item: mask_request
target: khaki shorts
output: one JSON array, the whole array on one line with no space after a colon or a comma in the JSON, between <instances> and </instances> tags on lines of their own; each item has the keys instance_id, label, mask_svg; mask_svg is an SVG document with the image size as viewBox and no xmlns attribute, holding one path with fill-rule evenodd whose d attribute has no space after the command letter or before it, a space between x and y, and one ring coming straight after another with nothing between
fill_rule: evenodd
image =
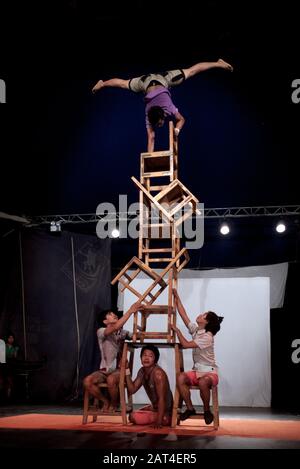
<instances>
[{"instance_id":1,"label":"khaki shorts","mask_svg":"<svg viewBox=\"0 0 300 469\"><path fill-rule=\"evenodd\" d=\"M98 370L99 371L96 371L91 374L92 378L94 384L98 385L99 384L105 383L107 380L107 378L110 374L118 372L119 374L119 370L109 371L111 372L106 372Z\"/></svg>"},{"instance_id":2,"label":"khaki shorts","mask_svg":"<svg viewBox=\"0 0 300 469\"><path fill-rule=\"evenodd\" d=\"M163 86L167 88L179 85L185 80L185 76L182 69L168 71L161 73L149 74L134 78L129 81L129 89L136 93L141 92L146 93L147 89L152 81L158 82Z\"/></svg>"},{"instance_id":3,"label":"khaki shorts","mask_svg":"<svg viewBox=\"0 0 300 469\"><path fill-rule=\"evenodd\" d=\"M107 373L100 371L96 371L91 374L92 380L94 384L100 384L105 383L107 379L108 373Z\"/></svg>"}]
</instances>

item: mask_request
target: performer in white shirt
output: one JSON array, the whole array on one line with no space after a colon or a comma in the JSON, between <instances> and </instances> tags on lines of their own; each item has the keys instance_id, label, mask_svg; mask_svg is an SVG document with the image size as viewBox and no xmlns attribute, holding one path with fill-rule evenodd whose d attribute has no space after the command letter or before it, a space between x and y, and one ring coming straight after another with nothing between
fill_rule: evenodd
<instances>
[{"instance_id":1,"label":"performer in white shirt","mask_svg":"<svg viewBox=\"0 0 300 469\"><path fill-rule=\"evenodd\" d=\"M171 326L176 333L183 348L193 348L193 370L180 373L177 377L177 386L180 394L186 404L187 408L180 416L180 420L184 420L197 413L191 401L190 386L198 386L200 391L200 395L203 402L204 412L204 417L206 424L210 424L213 420L214 416L210 410L210 393L211 387L218 385L218 368L215 362L214 345L214 336L220 329L220 324L223 318L211 311L206 312L197 316L196 323L191 322L176 290L173 290L175 305L184 323L192 336L192 340L188 341L177 327Z\"/></svg>"}]
</instances>

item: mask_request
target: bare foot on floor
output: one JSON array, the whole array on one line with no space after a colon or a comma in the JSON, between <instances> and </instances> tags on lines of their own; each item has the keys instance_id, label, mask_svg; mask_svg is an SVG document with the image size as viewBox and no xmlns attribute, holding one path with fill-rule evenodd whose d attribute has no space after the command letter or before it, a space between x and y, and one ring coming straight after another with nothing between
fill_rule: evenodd
<instances>
[{"instance_id":1,"label":"bare foot on floor","mask_svg":"<svg viewBox=\"0 0 300 469\"><path fill-rule=\"evenodd\" d=\"M102 412L108 412L110 408L110 404L107 400L107 402L104 402L103 407L101 409Z\"/></svg>"},{"instance_id":2,"label":"bare foot on floor","mask_svg":"<svg viewBox=\"0 0 300 469\"><path fill-rule=\"evenodd\" d=\"M110 405L108 410L110 411L108 412L114 413L118 411L117 407L112 405Z\"/></svg>"},{"instance_id":3,"label":"bare foot on floor","mask_svg":"<svg viewBox=\"0 0 300 469\"><path fill-rule=\"evenodd\" d=\"M222 68L223 68L232 72L233 70L233 69L232 65L231 65L223 60L221 59L219 59L218 62L221 67Z\"/></svg>"}]
</instances>

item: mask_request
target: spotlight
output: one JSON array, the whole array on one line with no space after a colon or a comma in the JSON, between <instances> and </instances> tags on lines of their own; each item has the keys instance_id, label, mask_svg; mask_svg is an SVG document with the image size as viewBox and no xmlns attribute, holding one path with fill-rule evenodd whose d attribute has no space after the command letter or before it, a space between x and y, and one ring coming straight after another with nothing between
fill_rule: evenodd
<instances>
[{"instance_id":1,"label":"spotlight","mask_svg":"<svg viewBox=\"0 0 300 469\"><path fill-rule=\"evenodd\" d=\"M61 223L60 221L56 222L55 221L51 221L50 226L50 232L61 232Z\"/></svg>"},{"instance_id":2,"label":"spotlight","mask_svg":"<svg viewBox=\"0 0 300 469\"><path fill-rule=\"evenodd\" d=\"M112 238L118 238L120 236L120 232L119 230L115 228L115 229L112 230L111 234Z\"/></svg>"},{"instance_id":3,"label":"spotlight","mask_svg":"<svg viewBox=\"0 0 300 469\"><path fill-rule=\"evenodd\" d=\"M282 233L286 230L286 226L284 222L283 221L279 221L281 222L278 222L276 226L276 230L278 233Z\"/></svg>"},{"instance_id":4,"label":"spotlight","mask_svg":"<svg viewBox=\"0 0 300 469\"><path fill-rule=\"evenodd\" d=\"M220 233L223 235L227 235L230 231L229 225L225 222L223 222L220 227Z\"/></svg>"}]
</instances>

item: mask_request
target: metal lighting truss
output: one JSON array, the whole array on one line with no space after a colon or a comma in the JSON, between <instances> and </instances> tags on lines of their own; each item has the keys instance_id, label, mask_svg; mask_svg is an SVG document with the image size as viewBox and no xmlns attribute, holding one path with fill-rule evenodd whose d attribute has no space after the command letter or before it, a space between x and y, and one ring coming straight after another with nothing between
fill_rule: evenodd
<instances>
[{"instance_id":1,"label":"metal lighting truss","mask_svg":"<svg viewBox=\"0 0 300 469\"><path fill-rule=\"evenodd\" d=\"M291 205L287 206L268 206L246 207L205 208L204 209L204 218L207 219L241 218L266 217L275 217L300 216L300 205ZM134 219L139 215L137 210L136 212L115 212L99 214L92 213L86 214L47 215L27 216L29 223L25 226L30 227L53 223L54 222L64 224L77 224L96 223L101 220L105 222L116 220L130 221ZM195 217L201 217L201 215L192 215Z\"/></svg>"}]
</instances>

